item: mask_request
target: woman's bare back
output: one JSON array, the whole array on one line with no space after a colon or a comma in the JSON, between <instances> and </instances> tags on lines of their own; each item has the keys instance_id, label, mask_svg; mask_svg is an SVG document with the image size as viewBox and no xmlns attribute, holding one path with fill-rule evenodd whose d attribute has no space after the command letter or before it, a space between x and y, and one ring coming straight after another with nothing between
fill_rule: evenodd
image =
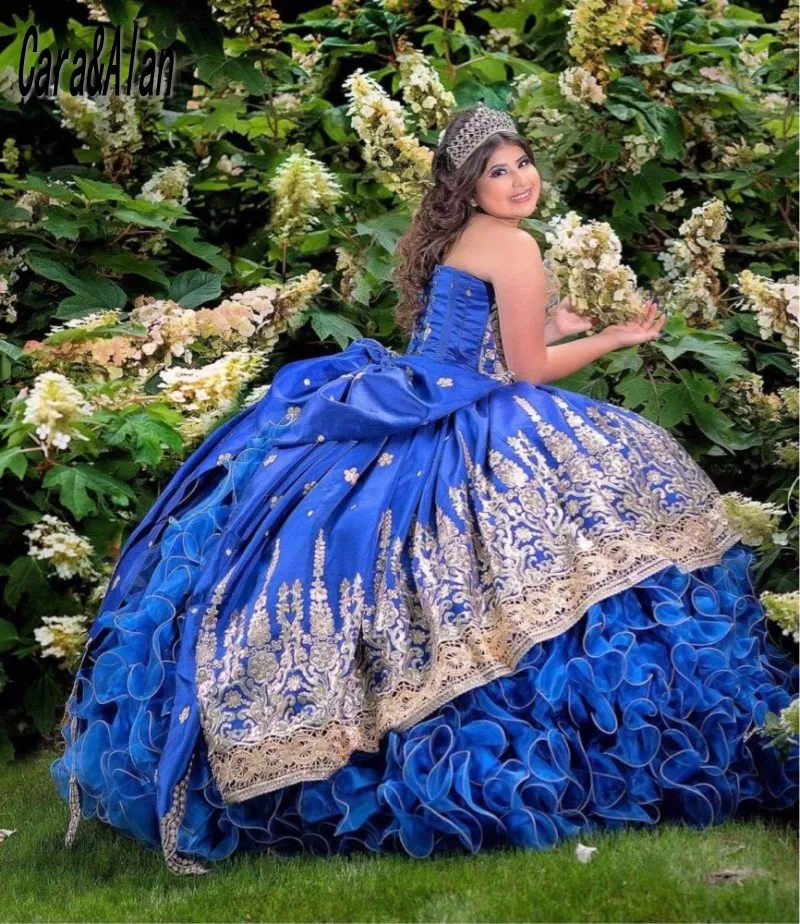
<instances>
[{"instance_id":1,"label":"woman's bare back","mask_svg":"<svg viewBox=\"0 0 800 924\"><path fill-rule=\"evenodd\" d=\"M483 213L477 213L468 219L458 238L453 242L443 258L442 262L481 278L485 281L491 281L492 274L496 269L496 254L498 239L502 232L510 230L508 224Z\"/></svg>"}]
</instances>

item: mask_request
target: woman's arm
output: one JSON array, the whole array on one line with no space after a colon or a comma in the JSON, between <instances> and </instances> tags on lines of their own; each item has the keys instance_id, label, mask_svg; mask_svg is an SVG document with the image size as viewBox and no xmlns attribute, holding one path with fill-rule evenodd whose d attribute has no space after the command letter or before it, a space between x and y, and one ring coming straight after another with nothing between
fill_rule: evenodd
<instances>
[{"instance_id":1,"label":"woman's arm","mask_svg":"<svg viewBox=\"0 0 800 924\"><path fill-rule=\"evenodd\" d=\"M495 237L497 270L491 279L497 297L501 334L507 366L517 379L536 385L558 380L584 367L606 353L618 348L615 335L602 332L592 337L556 346L548 346L548 338L558 331L552 326L547 332L545 272L538 245L533 237L520 229L509 230Z\"/></svg>"}]
</instances>

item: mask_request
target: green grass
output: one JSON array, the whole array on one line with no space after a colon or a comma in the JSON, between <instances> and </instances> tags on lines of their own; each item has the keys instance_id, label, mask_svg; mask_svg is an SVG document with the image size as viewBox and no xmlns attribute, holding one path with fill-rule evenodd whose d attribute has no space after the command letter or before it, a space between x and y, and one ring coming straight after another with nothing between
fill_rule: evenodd
<instances>
[{"instance_id":1,"label":"green grass","mask_svg":"<svg viewBox=\"0 0 800 924\"><path fill-rule=\"evenodd\" d=\"M81 821L73 850L63 847L68 812L49 779L48 767L56 752L44 751L0 769L0 827L18 831L0 845L0 919L7 921L393 921L417 922L518 921L578 922L699 921L798 921L798 832L785 824L760 821L727 823L702 832L673 825L583 838L599 850L586 866L574 858L575 841L548 852L513 849L417 860L400 856L301 857L285 858L264 854L241 854L212 865L207 876L179 878L167 872L159 855L97 820ZM706 875L726 869L752 870L754 875L742 883L706 884Z\"/></svg>"}]
</instances>

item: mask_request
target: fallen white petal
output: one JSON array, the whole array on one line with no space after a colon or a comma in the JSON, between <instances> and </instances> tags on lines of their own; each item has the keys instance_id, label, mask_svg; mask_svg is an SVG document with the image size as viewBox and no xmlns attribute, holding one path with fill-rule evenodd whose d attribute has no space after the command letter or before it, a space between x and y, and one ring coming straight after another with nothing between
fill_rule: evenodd
<instances>
[{"instance_id":1,"label":"fallen white petal","mask_svg":"<svg viewBox=\"0 0 800 924\"><path fill-rule=\"evenodd\" d=\"M579 862L584 863L588 863L592 858L593 854L597 851L596 847L587 846L580 843L577 844L575 851L575 855Z\"/></svg>"}]
</instances>

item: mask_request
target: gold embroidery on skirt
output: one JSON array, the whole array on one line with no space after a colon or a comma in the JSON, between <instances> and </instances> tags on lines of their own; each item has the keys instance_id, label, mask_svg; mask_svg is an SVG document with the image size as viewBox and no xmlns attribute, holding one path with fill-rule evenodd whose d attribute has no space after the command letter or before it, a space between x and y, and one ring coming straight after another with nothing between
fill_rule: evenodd
<instances>
[{"instance_id":1,"label":"gold embroidery on skirt","mask_svg":"<svg viewBox=\"0 0 800 924\"><path fill-rule=\"evenodd\" d=\"M212 770L223 798L230 804L304 780L323 779L345 763L355 750L376 752L386 731L406 729L463 692L512 673L529 647L568 630L592 605L675 563L687 570L715 563L742 536L731 532L718 491L705 473L666 431L635 414L605 404L586 408L593 427L560 396L550 396L563 418L557 426L546 421L522 394L513 397L532 422L506 438L509 453L491 449L487 464L474 461L459 433L468 479L448 489L454 517L437 505L433 525L414 520L406 536L393 535L391 508L381 515L372 600L368 601L360 572L342 581L337 595L341 627L337 633L325 580L326 536L316 532L312 586L298 580L277 587L274 613L268 612L267 592L282 550L276 537L264 585L251 610L231 613L220 655L216 646L216 624L230 572L219 582L203 618L197 649L197 682L202 721Z\"/></svg>"}]
</instances>

